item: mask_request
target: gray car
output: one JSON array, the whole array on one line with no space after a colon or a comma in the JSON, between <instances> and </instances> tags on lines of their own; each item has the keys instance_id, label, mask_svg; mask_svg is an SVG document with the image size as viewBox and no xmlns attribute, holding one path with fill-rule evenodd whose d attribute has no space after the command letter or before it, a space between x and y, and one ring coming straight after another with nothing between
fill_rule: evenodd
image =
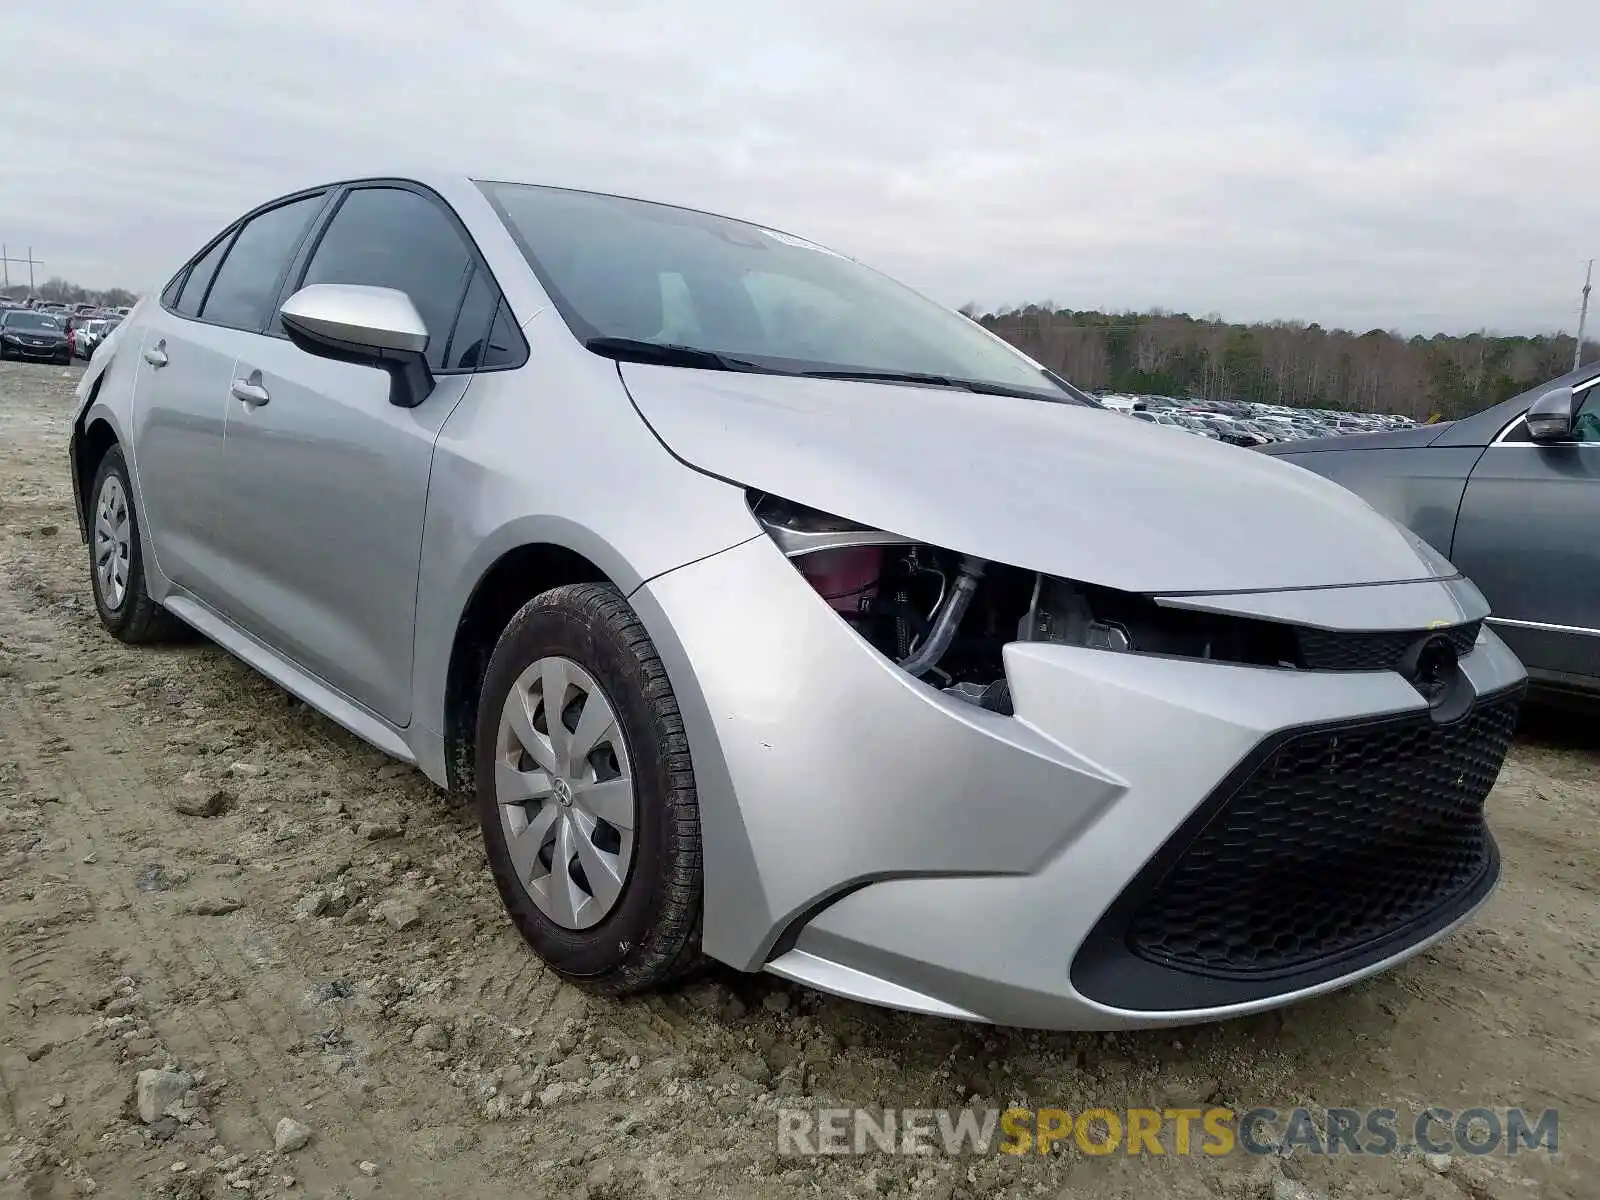
<instances>
[{"instance_id":1,"label":"gray car","mask_svg":"<svg viewBox=\"0 0 1600 1200\"><path fill-rule=\"evenodd\" d=\"M672 206L548 187L431 176L337 183L278 199L231 224L130 315L83 377L70 457L99 619L125 642L154 641L185 621L375 746L476 799L490 865L512 921L563 976L616 995L665 983L702 955L849 997L949 1017L1071 1029L1173 1024L1247 1013L1345 985L1410 957L1461 922L1493 889L1499 860L1482 808L1506 751L1526 675L1490 629L1479 591L1425 543L1341 488L1269 458L1108 413L985 330L844 256L782 231Z\"/></svg>"},{"instance_id":2,"label":"gray car","mask_svg":"<svg viewBox=\"0 0 1600 1200\"><path fill-rule=\"evenodd\" d=\"M1592 364L1459 421L1263 447L1263 451L1339 482L1418 533L1480 585L1494 613L1487 619L1523 660L1534 682L1547 692L1600 693L1600 555L1591 549L1600 511L1600 364Z\"/></svg>"}]
</instances>

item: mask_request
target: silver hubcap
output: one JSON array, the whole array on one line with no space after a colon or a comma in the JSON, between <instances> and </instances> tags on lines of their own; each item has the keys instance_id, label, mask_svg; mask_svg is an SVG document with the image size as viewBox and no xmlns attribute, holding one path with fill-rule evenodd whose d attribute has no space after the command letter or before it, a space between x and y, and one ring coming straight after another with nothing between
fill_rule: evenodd
<instances>
[{"instance_id":1,"label":"silver hubcap","mask_svg":"<svg viewBox=\"0 0 1600 1200\"><path fill-rule=\"evenodd\" d=\"M103 602L111 610L120 608L126 595L131 548L131 524L127 499L119 477L109 474L101 487L96 507L94 534L95 574Z\"/></svg>"},{"instance_id":2,"label":"silver hubcap","mask_svg":"<svg viewBox=\"0 0 1600 1200\"><path fill-rule=\"evenodd\" d=\"M561 656L537 659L515 681L502 709L495 761L495 785L502 827L517 877L541 913L565 929L586 929L598 923L617 904L633 857L636 797L631 766L614 711L595 679L578 664Z\"/></svg>"}]
</instances>

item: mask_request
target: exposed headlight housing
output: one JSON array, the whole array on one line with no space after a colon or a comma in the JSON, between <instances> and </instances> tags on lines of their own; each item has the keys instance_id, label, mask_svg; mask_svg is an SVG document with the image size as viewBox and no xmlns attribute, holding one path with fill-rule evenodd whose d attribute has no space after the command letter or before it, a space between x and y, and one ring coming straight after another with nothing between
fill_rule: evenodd
<instances>
[{"instance_id":1,"label":"exposed headlight housing","mask_svg":"<svg viewBox=\"0 0 1600 1200\"><path fill-rule=\"evenodd\" d=\"M981 560L752 490L747 494L752 511L770 537L813 588L859 635L908 673L956 697L1004 713L1012 711L1003 668L1002 647L1013 642L1051 643L1109 652L1158 655L1264 668L1332 672L1393 670L1407 676L1407 655L1421 639L1446 636L1459 654L1469 653L1481 635L1476 621L1440 630L1339 631L1158 603L1153 597Z\"/></svg>"}]
</instances>

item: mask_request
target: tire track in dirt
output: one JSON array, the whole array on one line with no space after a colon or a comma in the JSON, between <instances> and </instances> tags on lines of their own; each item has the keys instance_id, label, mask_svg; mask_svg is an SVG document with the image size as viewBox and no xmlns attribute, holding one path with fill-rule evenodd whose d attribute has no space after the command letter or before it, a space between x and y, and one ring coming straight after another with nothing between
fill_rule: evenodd
<instances>
[{"instance_id":1,"label":"tire track in dirt","mask_svg":"<svg viewBox=\"0 0 1600 1200\"><path fill-rule=\"evenodd\" d=\"M167 790L149 780L142 763L161 754L161 731L97 705L102 674L54 674L55 656L43 652L19 674L24 690L4 688L0 700L11 734L0 734L6 755L24 762L28 787L57 796L62 822L81 831L69 849L101 894L109 894L125 928L114 939L135 948L166 987L185 1000L170 1013L151 1015L162 1042L179 1062L220 1064L235 1093L224 1126L246 1122L257 1141L269 1142L277 1117L287 1113L318 1122L290 1097L309 1094L341 1106L339 1142L324 1137L296 1159L297 1172L321 1159L331 1176L337 1161L354 1162L392 1144L395 1123L417 1124L416 1115L386 1113L368 1099L375 1091L404 1096L416 1091L414 1078L388 1075L377 1063L393 1056L393 1033L353 1021L341 1005L336 1022L348 1040L343 1048L361 1067L352 1077L356 1092L327 1096L328 1085L291 1056L263 1054L260 1046L303 1046L327 1032L328 1024L302 1002L314 985L310 975L291 969L281 951L265 968L240 950L237 929L252 918L170 918L149 908L152 899L129 886L142 853L129 843L181 844L188 829L166 809ZM482 978L490 990L476 1007L498 1025L537 1035L558 1015L565 987L517 944L501 970L487 970ZM55 602L45 581L35 576L17 590L0 583L0 608L10 624L33 625ZM432 1113L470 1126L475 1111L436 1096L427 1104ZM348 759L353 749L339 733L296 738ZM429 1169L407 1183L445 1188L451 1181ZM25 684L47 681L53 673L55 688L35 697ZM193 682L204 692L211 664L203 663ZM295 724L321 724L321 717L297 713ZM195 1003L195 994L230 997L217 1003ZM36 754L38 746L65 746L60 754ZM116 795L116 803L96 804L95 795ZM356 746L358 761L375 753ZM51 958L47 948L36 955L43 964Z\"/></svg>"},{"instance_id":2,"label":"tire track in dirt","mask_svg":"<svg viewBox=\"0 0 1600 1200\"><path fill-rule=\"evenodd\" d=\"M0 1065L0 1133L4 1133L8 1139L15 1136L21 1130L11 1084L3 1065Z\"/></svg>"},{"instance_id":3,"label":"tire track in dirt","mask_svg":"<svg viewBox=\"0 0 1600 1200\"><path fill-rule=\"evenodd\" d=\"M89 873L102 893L109 892L119 903L117 942L135 948L177 994L188 996L200 989L234 996L216 1004L184 1004L179 1012L151 1014L161 1041L180 1063L221 1063L263 1141L269 1142L278 1117L305 1113L290 1097L305 1090L306 1072L289 1057L262 1054L259 1047L299 1045L321 1032L317 1023L296 1013L282 998L282 987L310 990L309 979L288 979L279 960L272 989L262 987L263 972L248 962L225 935L237 919L177 917L161 927L124 881L134 868L123 860L121 833L153 834L170 843L179 828L170 820L162 830L165 797L141 778L133 762L142 731L124 741L101 722L88 729L21 695L5 707L14 718L7 726L33 736L6 735L6 753L26 759L26 746L60 738L73 748L67 756L36 758L24 768L31 785L60 795L62 812L86 830L94 826L83 818L91 783L116 791L124 803L101 810L112 818L71 848L75 856L97 858ZM390 1141L389 1133L352 1105L340 1115L341 1135L336 1144L328 1137L296 1160L300 1166L336 1155L357 1162ZM397 1081L368 1066L375 1087L392 1087ZM139 813L148 823L132 828L117 818ZM28 956L43 965L51 959L48 945ZM96 746L109 743L124 753L101 753ZM80 699L64 686L59 695Z\"/></svg>"},{"instance_id":4,"label":"tire track in dirt","mask_svg":"<svg viewBox=\"0 0 1600 1200\"><path fill-rule=\"evenodd\" d=\"M114 942L128 950L131 959L143 959L146 968L170 994L189 995L203 979L182 956L183 931L180 920L158 930L141 910L142 895L128 891L119 841L103 830L86 835L85 842L96 861L89 873L100 892L113 898L112 915L103 919ZM174 1018L151 1019L163 1045L182 1064L225 1059L224 1050L233 1048L234 1039L208 1036L205 1026L215 1020L216 1009L190 1007L194 1024ZM70 814L85 799L84 773L68 761L35 758L26 769L31 782L55 791ZM23 701L5 705L11 717L4 729L33 734L31 738L0 732L0 748L24 757L28 744L52 735L49 718ZM102 763L93 764L105 772L99 777L137 804L140 797L147 802L141 807L153 810L155 798L142 793L115 761L107 771ZM241 1072L246 1096L253 1094L251 1081L262 1077L262 1064L255 1062L253 1071ZM164 941L175 958L167 958L158 948ZM175 961L183 961L183 970L176 969Z\"/></svg>"}]
</instances>

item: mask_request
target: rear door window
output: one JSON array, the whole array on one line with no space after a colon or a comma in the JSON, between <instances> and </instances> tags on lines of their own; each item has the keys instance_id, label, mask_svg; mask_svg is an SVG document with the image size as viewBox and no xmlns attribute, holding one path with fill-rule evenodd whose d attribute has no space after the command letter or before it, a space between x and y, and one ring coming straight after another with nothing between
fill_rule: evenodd
<instances>
[{"instance_id":1,"label":"rear door window","mask_svg":"<svg viewBox=\"0 0 1600 1200\"><path fill-rule=\"evenodd\" d=\"M182 315L192 318L198 318L200 307L210 283L232 239L231 234L222 239L192 267L178 294L174 307Z\"/></svg>"}]
</instances>

